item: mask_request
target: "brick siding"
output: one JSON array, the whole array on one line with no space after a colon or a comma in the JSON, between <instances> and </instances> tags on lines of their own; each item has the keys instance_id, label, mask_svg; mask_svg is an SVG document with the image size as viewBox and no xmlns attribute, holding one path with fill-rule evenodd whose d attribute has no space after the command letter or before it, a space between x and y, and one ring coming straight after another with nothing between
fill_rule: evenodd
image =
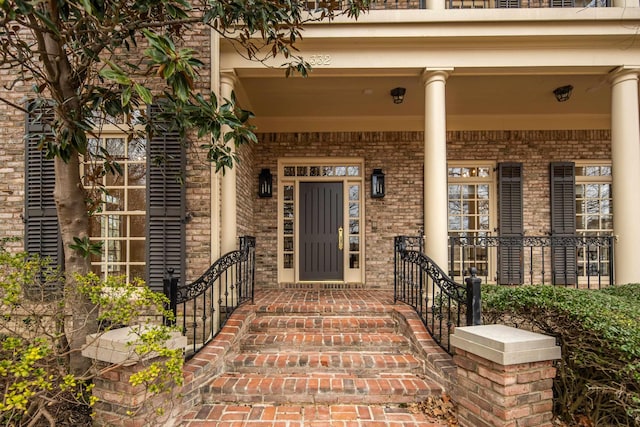
<instances>
[{"instance_id":1,"label":"brick siding","mask_svg":"<svg viewBox=\"0 0 640 427\"><path fill-rule=\"evenodd\" d=\"M388 288L392 285L393 257L393 237L400 234L416 235L423 226L423 132L341 132L337 133L315 133L259 134L259 143L253 147L254 161L251 185L257 189L257 175L262 168L270 168L274 176L274 198L259 200L255 192L249 193L255 204L253 224L257 240L257 285L268 287L277 284L276 254L277 210L277 194L279 190L276 174L278 157L361 157L365 163L364 198L366 218L362 228L366 237L366 284L368 288ZM449 161L477 160L497 162L518 161L524 163L524 209L525 231L526 235L544 235L550 231L549 182L549 163L553 161L610 160L610 132L606 130L564 131L456 131L447 133L447 152ZM382 168L386 175L386 196L382 199L370 198L370 174L374 168Z\"/></svg>"},{"instance_id":2,"label":"brick siding","mask_svg":"<svg viewBox=\"0 0 640 427\"><path fill-rule=\"evenodd\" d=\"M552 388L556 370L552 361L531 362L504 366L457 348L454 361L458 367L455 397L458 407L458 416L462 427L552 427L553 392Z\"/></svg>"}]
</instances>

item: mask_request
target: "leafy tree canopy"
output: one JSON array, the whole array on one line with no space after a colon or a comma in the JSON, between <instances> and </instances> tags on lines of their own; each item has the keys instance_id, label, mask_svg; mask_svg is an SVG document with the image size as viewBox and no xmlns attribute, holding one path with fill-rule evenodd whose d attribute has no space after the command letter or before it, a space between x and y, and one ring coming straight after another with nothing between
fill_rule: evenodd
<instances>
[{"instance_id":1,"label":"leafy tree canopy","mask_svg":"<svg viewBox=\"0 0 640 427\"><path fill-rule=\"evenodd\" d=\"M8 88L21 84L28 84L34 91L28 97L39 96L53 100L56 114L55 138L42 144L51 158L57 156L67 161L77 153L86 155L88 138L96 128L96 117L111 118L133 113L141 105L151 103L156 96L162 96L166 101L165 109L181 130L196 128L199 136L211 135L209 158L223 166L231 166L230 152L219 144L232 139L238 144L254 141L255 137L245 125L250 113L237 109L233 100L228 100L220 107L213 93L200 93L197 89L198 70L203 64L197 51L181 42L184 35L209 28L234 42L239 53L250 59L261 61L280 55L287 59L286 72L297 71L305 75L310 66L296 53L295 43L301 38L302 25L312 20L331 19L337 12L356 17L366 7L365 0L348 0L345 11L337 11L338 2L330 2L310 15L306 13L303 1L243 0L12 0L0 0L0 67L18 73ZM227 125L230 132L221 140L222 125Z\"/></svg>"},{"instance_id":2,"label":"leafy tree canopy","mask_svg":"<svg viewBox=\"0 0 640 427\"><path fill-rule=\"evenodd\" d=\"M213 31L232 42L239 54L251 60L262 61L279 56L285 58L286 74L297 71L305 75L309 66L297 53L295 44L300 39L303 25L311 21L330 19L340 12L356 18L367 6L367 0L328 1L310 14L301 0L0 0L0 75L14 77L0 94L0 100L26 112L37 115L45 101L53 110L53 120L47 122L53 131L44 133L39 144L48 156L54 159L55 173L54 195L62 240L65 248L64 268L67 288L77 275L85 275L89 270L89 255L95 249L87 246L89 231L89 206L80 171L80 157L85 155L102 164L101 174L120 173L117 161L107 150L91 149L89 142L103 124L119 124L132 140L141 131L145 136L155 131L143 108L161 97L164 115L158 122L169 123L183 134L204 139L208 158L219 170L234 164L233 150L227 143L233 140L236 145L255 141L256 137L247 123L251 113L238 108L233 98L218 102L212 90L202 92L209 84L197 82L209 55L200 51L187 37L200 36ZM73 303L74 325L71 348L77 350L83 345L85 336L94 330L97 323L89 318L93 304L85 298ZM72 362L81 371L82 361ZM25 94L21 100L10 92ZM120 119L133 116L134 122Z\"/></svg>"}]
</instances>

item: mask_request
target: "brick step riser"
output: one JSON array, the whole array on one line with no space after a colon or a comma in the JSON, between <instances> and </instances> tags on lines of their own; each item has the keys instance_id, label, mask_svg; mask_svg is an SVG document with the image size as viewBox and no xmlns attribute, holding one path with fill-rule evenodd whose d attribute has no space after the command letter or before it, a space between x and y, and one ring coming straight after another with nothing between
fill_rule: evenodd
<instances>
[{"instance_id":1,"label":"brick step riser","mask_svg":"<svg viewBox=\"0 0 640 427\"><path fill-rule=\"evenodd\" d=\"M373 396L365 394L315 394L309 395L303 394L281 395L248 395L244 394L234 395L205 395L203 401L206 404L216 404L223 403L230 404L234 403L241 404L276 404L280 405L289 404L322 404L326 405L335 404L391 405L414 403L417 401L423 400L430 395L436 395L439 393L424 393L426 394L402 395L385 395Z\"/></svg>"},{"instance_id":2,"label":"brick step riser","mask_svg":"<svg viewBox=\"0 0 640 427\"><path fill-rule=\"evenodd\" d=\"M308 335L315 334L358 334L358 333L374 335L381 334L397 334L396 330L392 328L383 328L385 329L377 328L315 328L311 327L307 328L284 328L264 328L260 329L256 328L252 328L249 330L249 334L271 335L281 335L285 333L295 333Z\"/></svg>"},{"instance_id":3,"label":"brick step riser","mask_svg":"<svg viewBox=\"0 0 640 427\"><path fill-rule=\"evenodd\" d=\"M280 333L284 331L291 333L304 333L308 334L317 333L356 333L356 332L372 334L393 334L397 333L397 329L393 327L382 328L373 326L369 327L333 327L333 328L309 326L297 327L288 327L284 326L276 327L256 327L252 326L249 330L249 333L258 334L265 334L270 335Z\"/></svg>"},{"instance_id":4,"label":"brick step riser","mask_svg":"<svg viewBox=\"0 0 640 427\"><path fill-rule=\"evenodd\" d=\"M298 366L282 368L265 367L250 367L233 365L229 365L227 372L242 373L250 373L261 374L266 376L273 375L299 375L307 373L311 370L316 373L337 374L354 374L363 377L367 377L374 376L378 370L377 368L365 368L349 367L337 368L332 366L326 367L312 367ZM385 368L385 372L390 373L406 373L421 374L424 370L418 366L410 366L408 367L401 367Z\"/></svg>"},{"instance_id":5,"label":"brick step riser","mask_svg":"<svg viewBox=\"0 0 640 427\"><path fill-rule=\"evenodd\" d=\"M420 401L430 395L440 395L440 387L417 378L413 379L407 379L405 374L404 378L395 378L391 377L376 379L366 379L349 377L341 378L308 379L294 378L247 378L210 385L203 390L203 398L205 403L241 402L246 403L270 403L274 404L293 403L311 404L315 403L330 404L336 403L387 404L396 404Z\"/></svg>"},{"instance_id":6,"label":"brick step riser","mask_svg":"<svg viewBox=\"0 0 640 427\"><path fill-rule=\"evenodd\" d=\"M326 342L321 341L315 342L308 341L302 342L273 342L251 341L243 341L239 347L239 352L246 353L266 353L289 352L312 352L317 351L344 352L372 352L374 351L394 354L411 353L411 348L409 343L393 343L387 342L383 343L371 341L372 342L356 342L358 341L344 342L332 341Z\"/></svg>"},{"instance_id":7,"label":"brick step riser","mask_svg":"<svg viewBox=\"0 0 640 427\"><path fill-rule=\"evenodd\" d=\"M381 354L375 356L347 355L334 355L328 356L319 352L314 355L294 354L290 355L274 354L262 354L258 355L250 354L241 354L227 361L227 371L243 373L256 373L264 375L281 374L305 374L309 372L338 373L346 374L350 373L362 377L372 377L381 372L394 373L422 373L424 369L419 361L409 355Z\"/></svg>"},{"instance_id":8,"label":"brick step riser","mask_svg":"<svg viewBox=\"0 0 640 427\"><path fill-rule=\"evenodd\" d=\"M284 330L291 332L352 332L357 331L363 333L397 333L397 324L390 318L373 318L375 319L354 317L342 318L333 318L311 317L311 318L284 316L273 316L271 317L261 317L253 321L250 327L250 331L254 333L260 332L265 333Z\"/></svg>"},{"instance_id":9,"label":"brick step riser","mask_svg":"<svg viewBox=\"0 0 640 427\"><path fill-rule=\"evenodd\" d=\"M302 307L298 306L287 306L281 307L258 308L255 312L258 317L266 316L319 316L326 317L347 316L370 317L389 317L394 311L384 308L373 310L369 307L359 307L321 306L306 306Z\"/></svg>"},{"instance_id":10,"label":"brick step riser","mask_svg":"<svg viewBox=\"0 0 640 427\"><path fill-rule=\"evenodd\" d=\"M338 351L337 347L343 348L350 347L355 351L362 351L372 347L382 349L379 351L406 351L410 349L409 342L405 337L392 333L360 333L356 332L334 333L313 332L309 333L283 330L279 330L268 333L248 333L239 342L240 348L261 351L266 348L280 349L283 345L285 350L289 348L298 350L305 347L309 347L309 351L316 348L327 351Z\"/></svg>"}]
</instances>

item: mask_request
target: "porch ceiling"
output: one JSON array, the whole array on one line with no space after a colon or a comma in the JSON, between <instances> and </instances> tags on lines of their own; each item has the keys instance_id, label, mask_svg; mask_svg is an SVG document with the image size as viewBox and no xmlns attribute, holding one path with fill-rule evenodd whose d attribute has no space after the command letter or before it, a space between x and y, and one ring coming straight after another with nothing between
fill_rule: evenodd
<instances>
[{"instance_id":1,"label":"porch ceiling","mask_svg":"<svg viewBox=\"0 0 640 427\"><path fill-rule=\"evenodd\" d=\"M260 76L255 73L239 74L239 84L236 91L243 106L256 114L254 122L260 131L379 130L422 130L424 126L425 97L419 69L404 73L374 72L351 75L347 72L326 74L313 71L308 78L283 78L283 71L276 74L270 72ZM446 104L449 129L564 129L609 127L610 91L606 70L599 69L585 73L527 74L470 70L456 70L449 78L446 85ZM570 100L558 103L553 94L554 88L571 84L574 88ZM393 104L389 90L398 86L407 88L403 104Z\"/></svg>"}]
</instances>

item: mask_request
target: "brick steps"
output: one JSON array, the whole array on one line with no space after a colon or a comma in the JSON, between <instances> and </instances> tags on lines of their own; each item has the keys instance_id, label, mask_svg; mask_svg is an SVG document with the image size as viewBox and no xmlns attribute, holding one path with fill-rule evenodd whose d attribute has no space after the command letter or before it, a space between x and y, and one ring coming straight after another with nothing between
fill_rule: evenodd
<instances>
[{"instance_id":1,"label":"brick steps","mask_svg":"<svg viewBox=\"0 0 640 427\"><path fill-rule=\"evenodd\" d=\"M304 352L262 353L243 353L235 355L226 361L230 371L245 373L251 372L258 373L289 373L328 372L345 373L354 372L360 375L369 372L409 373L420 373L423 369L423 364L411 354L394 354L375 352L370 353L353 351L346 352L332 351L308 351Z\"/></svg>"},{"instance_id":2,"label":"brick steps","mask_svg":"<svg viewBox=\"0 0 640 427\"><path fill-rule=\"evenodd\" d=\"M267 376L259 374L226 373L212 380L204 391L204 403L234 402L284 404L290 403L305 404L349 404L366 402L368 404L397 404L414 402L439 391L440 387L436 384L412 374L381 374L376 377L361 377L351 374L330 374L314 373L294 375L290 374L272 374Z\"/></svg>"},{"instance_id":3,"label":"brick steps","mask_svg":"<svg viewBox=\"0 0 640 427\"><path fill-rule=\"evenodd\" d=\"M285 330L288 332L305 332L309 331L314 332L349 332L356 331L361 332L391 333L395 332L396 326L395 322L389 317L348 316L320 316L316 315L302 316L292 316L262 316L253 320L251 324L251 330L255 332L267 332L274 329L279 330Z\"/></svg>"},{"instance_id":4,"label":"brick steps","mask_svg":"<svg viewBox=\"0 0 640 427\"><path fill-rule=\"evenodd\" d=\"M446 427L450 425L445 422L438 422L421 413L415 413L406 408L383 405L376 406L370 405L300 405L296 404L282 405L257 404L245 405L205 404L193 410L184 417L183 427L250 427L383 427Z\"/></svg>"},{"instance_id":5,"label":"brick steps","mask_svg":"<svg viewBox=\"0 0 640 427\"><path fill-rule=\"evenodd\" d=\"M422 401L428 396L441 394L443 387L425 376L427 361L416 356L412 342L402 332L407 326L399 323L392 298L385 298L383 294L346 292L300 291L268 294L252 308L255 314L225 354L223 372L201 387L202 410L192 413L192 424L199 420L215 425L225 417L243 416L245 420L265 420L280 408L294 408L305 420L305 425L333 425L345 415L341 411L349 411L349 420L360 423L398 421L397 426L442 425L407 413L404 404ZM318 408L326 408L327 414L311 413ZM243 409L232 416L228 408ZM259 414L251 409L258 407L262 408Z\"/></svg>"},{"instance_id":6,"label":"brick steps","mask_svg":"<svg viewBox=\"0 0 640 427\"><path fill-rule=\"evenodd\" d=\"M340 351L361 350L367 351L372 349L387 352L409 351L409 342L404 336L388 333L315 333L307 332L271 331L267 333L250 333L242 340L241 349L245 352L301 351L322 350Z\"/></svg>"}]
</instances>

